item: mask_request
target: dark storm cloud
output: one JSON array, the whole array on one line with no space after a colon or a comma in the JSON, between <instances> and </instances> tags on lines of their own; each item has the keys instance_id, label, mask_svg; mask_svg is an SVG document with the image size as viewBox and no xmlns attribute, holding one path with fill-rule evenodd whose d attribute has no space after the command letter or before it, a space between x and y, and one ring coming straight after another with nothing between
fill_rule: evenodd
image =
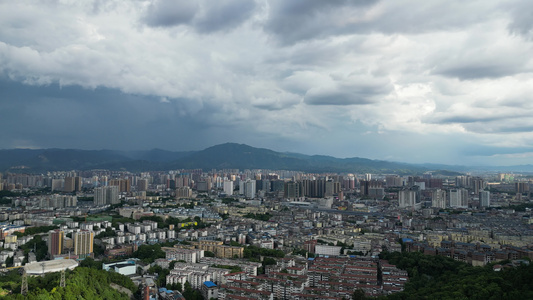
<instances>
[{"instance_id":1,"label":"dark storm cloud","mask_svg":"<svg viewBox=\"0 0 533 300\"><path fill-rule=\"evenodd\" d=\"M156 0L150 4L143 19L148 26L155 27L169 27L181 25L189 25L199 32L204 33L214 32L229 29L238 26L251 17L256 5L255 1L243 0L198 1L196 0L192 1Z\"/></svg>"},{"instance_id":2,"label":"dark storm cloud","mask_svg":"<svg viewBox=\"0 0 533 300\"><path fill-rule=\"evenodd\" d=\"M156 98L124 94L118 90L99 88L94 90L77 87L60 87L56 84L45 86L29 86L3 79L0 83L0 126L7 129L0 142L0 148L29 147L47 148L52 147L64 148L97 149L105 148L116 149L149 149L157 146L169 149L176 146L177 142L201 136L204 128L195 127L194 118L184 115L176 118L178 108L175 104L159 102Z\"/></svg>"},{"instance_id":3,"label":"dark storm cloud","mask_svg":"<svg viewBox=\"0 0 533 300\"><path fill-rule=\"evenodd\" d=\"M333 85L320 86L309 89L305 95L304 100L305 103L311 105L361 105L373 103L377 101L378 96L382 96L387 94L393 89L387 79L365 78L358 78L348 77L348 78L333 82Z\"/></svg>"},{"instance_id":4,"label":"dark storm cloud","mask_svg":"<svg viewBox=\"0 0 533 300\"><path fill-rule=\"evenodd\" d=\"M296 143L272 133L255 132L252 126L242 126L246 119L229 118L216 104L207 104L196 113L187 113L187 99L170 99L163 101L158 97L145 96L126 94L118 90L105 88L87 89L77 86L60 87L56 83L45 86L29 86L0 77L0 127L4 128L0 142L0 149L23 148L63 148L88 149L139 150L157 148L172 150L200 150L213 145L232 141L266 147L279 143Z\"/></svg>"},{"instance_id":5,"label":"dark storm cloud","mask_svg":"<svg viewBox=\"0 0 533 300\"><path fill-rule=\"evenodd\" d=\"M485 122L489 122L496 121L509 118L509 116L491 116L487 117L479 116L467 116L461 115L463 116L453 116L447 117L440 119L435 120L435 123L466 123Z\"/></svg>"},{"instance_id":6,"label":"dark storm cloud","mask_svg":"<svg viewBox=\"0 0 533 300\"><path fill-rule=\"evenodd\" d=\"M199 8L197 1L181 0L157 0L149 4L143 20L148 25L154 27L166 27L187 24L193 19Z\"/></svg>"},{"instance_id":7,"label":"dark storm cloud","mask_svg":"<svg viewBox=\"0 0 533 300\"><path fill-rule=\"evenodd\" d=\"M369 104L375 102L373 93L379 94L379 92L372 89L367 89L366 91L356 90L336 89L330 90L324 89L326 90L312 90L305 95L304 100L305 103L311 105L360 105Z\"/></svg>"},{"instance_id":8,"label":"dark storm cloud","mask_svg":"<svg viewBox=\"0 0 533 300\"><path fill-rule=\"evenodd\" d=\"M496 78L513 75L522 72L522 68L511 65L499 64L494 64L488 61L486 65L466 65L448 68L445 68L441 70L437 70L432 74L436 74L452 78L457 78L461 80L468 80L488 78Z\"/></svg>"},{"instance_id":9,"label":"dark storm cloud","mask_svg":"<svg viewBox=\"0 0 533 300\"><path fill-rule=\"evenodd\" d=\"M519 2L513 1L512 3L503 3L504 8L510 10L511 22L507 25L510 32L521 35L529 39L533 39L533 5L527 1L523 2Z\"/></svg>"},{"instance_id":10,"label":"dark storm cloud","mask_svg":"<svg viewBox=\"0 0 533 300\"><path fill-rule=\"evenodd\" d=\"M336 92L326 93L311 95L305 97L305 103L312 105L360 105L373 103L370 99L366 98L362 98L352 94L348 93Z\"/></svg>"},{"instance_id":11,"label":"dark storm cloud","mask_svg":"<svg viewBox=\"0 0 533 300\"><path fill-rule=\"evenodd\" d=\"M427 122L434 124L459 124L465 129L471 132L483 134L487 134L526 133L533 132L533 126L530 121L530 116L528 112L520 110L518 105L511 108L503 106L499 108L501 112L496 112L497 107L492 107L479 109L478 107L472 107L470 113L458 112L454 113L448 112L443 116L435 115Z\"/></svg>"},{"instance_id":12,"label":"dark storm cloud","mask_svg":"<svg viewBox=\"0 0 533 300\"><path fill-rule=\"evenodd\" d=\"M370 0L350 1L346 0L331 0L327 1L319 0L296 0L292 1L278 0L273 0L268 2L270 7L269 18L265 25L265 30L276 35L284 44L289 44L301 40L305 40L326 35L336 30L343 31L346 25L343 25L341 20L335 20L335 12L338 12L348 7L357 7L363 10L376 3L378 1Z\"/></svg>"},{"instance_id":13,"label":"dark storm cloud","mask_svg":"<svg viewBox=\"0 0 533 300\"><path fill-rule=\"evenodd\" d=\"M201 15L195 23L195 28L200 32L213 32L228 29L238 26L249 18L250 18L253 12L256 7L256 3L254 1L246 0L227 0L223 1L209 1L205 4L203 15Z\"/></svg>"},{"instance_id":14,"label":"dark storm cloud","mask_svg":"<svg viewBox=\"0 0 533 300\"><path fill-rule=\"evenodd\" d=\"M487 2L486 6L481 7L475 3L471 3L447 1L432 1L428 2L412 1L383 1L375 0L346 1L296 0L292 1L278 0L272 0L268 2L270 8L269 17L264 26L265 31L272 34L284 45L289 45L302 41L338 35L379 33L390 34L414 34L431 32L441 30L459 30L472 24L482 22L500 13L493 9L494 3Z\"/></svg>"}]
</instances>

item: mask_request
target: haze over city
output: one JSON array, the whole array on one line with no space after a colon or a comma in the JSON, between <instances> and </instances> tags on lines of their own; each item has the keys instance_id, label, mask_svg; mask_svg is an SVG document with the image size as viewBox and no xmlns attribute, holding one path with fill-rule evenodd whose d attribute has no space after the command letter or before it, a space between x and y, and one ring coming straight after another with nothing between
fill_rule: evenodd
<instances>
[{"instance_id":1,"label":"haze over city","mask_svg":"<svg viewBox=\"0 0 533 300\"><path fill-rule=\"evenodd\" d=\"M57 148L139 150L158 148L170 150L199 150L220 143L235 142L282 151L418 163L501 165L527 164L531 162L533 133L533 78L532 73L533 7L529 1L358 1L207 0L199 1L5 1L0 3L0 124L3 128L0 148Z\"/></svg>"}]
</instances>

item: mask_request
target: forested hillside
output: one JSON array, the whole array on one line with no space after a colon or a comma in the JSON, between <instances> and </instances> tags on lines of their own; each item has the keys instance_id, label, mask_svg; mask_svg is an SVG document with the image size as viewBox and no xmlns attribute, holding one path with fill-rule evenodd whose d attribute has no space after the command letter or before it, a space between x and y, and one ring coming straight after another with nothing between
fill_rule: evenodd
<instances>
[{"instance_id":1,"label":"forested hillside","mask_svg":"<svg viewBox=\"0 0 533 300\"><path fill-rule=\"evenodd\" d=\"M382 258L402 269L407 270L410 278L403 292L388 296L386 299L476 299L484 300L491 299L533 299L533 264L506 268L498 272L494 271L491 264L484 267L476 267L441 256L430 256L419 253L404 253L394 252L381 254Z\"/></svg>"},{"instance_id":2,"label":"forested hillside","mask_svg":"<svg viewBox=\"0 0 533 300\"><path fill-rule=\"evenodd\" d=\"M21 276L18 270L12 270L7 274L0 277L0 299L67 299L100 299L129 300L127 295L119 292L110 287L110 283L114 283L130 290L134 293L138 290L128 277L116 273L85 267L77 267L75 270L66 272L66 288L59 287L60 277L60 273L50 273L43 277L28 277L29 294L25 297L20 294L21 286Z\"/></svg>"}]
</instances>

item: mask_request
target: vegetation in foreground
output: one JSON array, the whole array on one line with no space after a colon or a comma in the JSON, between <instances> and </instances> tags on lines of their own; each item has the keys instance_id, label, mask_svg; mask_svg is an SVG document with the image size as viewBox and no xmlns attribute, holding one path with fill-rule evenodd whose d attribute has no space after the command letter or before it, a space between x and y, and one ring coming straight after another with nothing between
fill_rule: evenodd
<instances>
[{"instance_id":1,"label":"vegetation in foreground","mask_svg":"<svg viewBox=\"0 0 533 300\"><path fill-rule=\"evenodd\" d=\"M132 294L136 292L137 288L129 278L120 274L87 267L78 267L72 271L67 271L66 276L66 288L59 287L60 277L60 272L47 274L43 277L36 277L28 276L28 282L29 292L26 297L20 294L22 278L18 270L13 270L0 277L0 297L4 299L103 299L127 300L130 298L125 294L119 292L111 287L109 283L114 283L132 291Z\"/></svg>"},{"instance_id":2,"label":"vegetation in foreground","mask_svg":"<svg viewBox=\"0 0 533 300\"><path fill-rule=\"evenodd\" d=\"M483 267L476 267L441 256L428 256L421 253L415 253L385 252L380 256L400 268L408 271L409 279L403 292L390 295L381 299L480 299L533 299L533 264L506 268L497 272L493 270L493 263Z\"/></svg>"}]
</instances>

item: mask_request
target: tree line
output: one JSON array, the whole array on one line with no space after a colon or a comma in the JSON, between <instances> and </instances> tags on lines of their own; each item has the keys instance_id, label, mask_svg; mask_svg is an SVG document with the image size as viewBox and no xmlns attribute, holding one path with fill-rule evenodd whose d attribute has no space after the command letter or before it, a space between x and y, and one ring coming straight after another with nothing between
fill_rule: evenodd
<instances>
[{"instance_id":1,"label":"tree line","mask_svg":"<svg viewBox=\"0 0 533 300\"><path fill-rule=\"evenodd\" d=\"M430 256L417 252L412 253L404 252L384 252L379 257L386 260L409 273L409 279L403 292L393 294L381 299L484 299L533 299L533 265L524 264L516 267L509 267L499 271L493 271L493 264L489 264L483 267L477 267L442 256Z\"/></svg>"}]
</instances>

